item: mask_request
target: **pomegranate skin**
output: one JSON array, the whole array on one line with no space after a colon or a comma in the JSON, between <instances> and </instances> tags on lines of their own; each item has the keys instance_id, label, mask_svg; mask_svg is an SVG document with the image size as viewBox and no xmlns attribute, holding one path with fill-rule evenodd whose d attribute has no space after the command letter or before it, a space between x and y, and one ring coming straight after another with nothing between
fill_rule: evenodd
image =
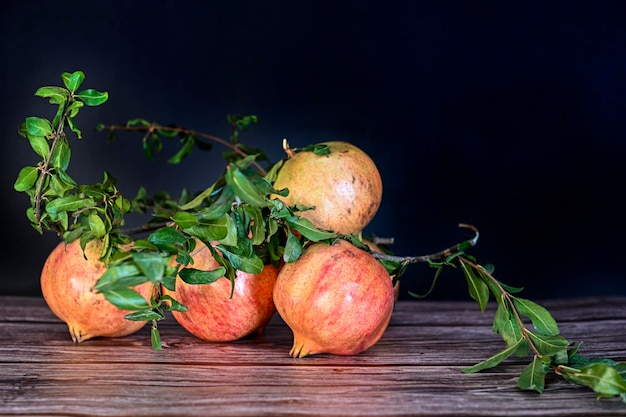
<instances>
[{"instance_id":1,"label":"pomegranate skin","mask_svg":"<svg viewBox=\"0 0 626 417\"><path fill-rule=\"evenodd\" d=\"M290 356L301 358L312 354L326 353L341 355L354 355L362 352L374 345L381 338L389 323L394 305L394 292L391 279L384 267L369 253L356 247L345 240L339 240L331 245L316 243L308 247L297 261L285 264L279 273L274 289L274 302L280 316L293 331L294 341Z\"/></svg>"},{"instance_id":2,"label":"pomegranate skin","mask_svg":"<svg viewBox=\"0 0 626 417\"><path fill-rule=\"evenodd\" d=\"M112 304L101 294L96 292L93 288L97 281L106 270L106 266L98 259L102 245L101 241L93 240L86 245L84 258L80 244L77 240L67 244L60 242L48 255L41 272L40 281L43 297L52 312L67 324L73 341L79 343L95 337L122 337L136 332L145 325L146 321L131 321L123 317L131 311L121 310ZM153 290L153 285L149 282L134 288L145 298L149 298Z\"/></svg>"},{"instance_id":3,"label":"pomegranate skin","mask_svg":"<svg viewBox=\"0 0 626 417\"><path fill-rule=\"evenodd\" d=\"M176 280L176 291L170 291L163 287L163 292L180 302L189 309L185 312L172 311L172 315L178 323L190 333L203 340L211 342L225 342L238 340L253 333L261 333L276 312L273 300L273 288L279 270L271 265L266 265L260 274L252 274L237 270L234 291L231 299L232 283L225 276L210 284L187 284L178 276ZM197 241L197 246L192 256L195 262L188 267L203 270L213 270L219 266L204 243Z\"/></svg>"}]
</instances>

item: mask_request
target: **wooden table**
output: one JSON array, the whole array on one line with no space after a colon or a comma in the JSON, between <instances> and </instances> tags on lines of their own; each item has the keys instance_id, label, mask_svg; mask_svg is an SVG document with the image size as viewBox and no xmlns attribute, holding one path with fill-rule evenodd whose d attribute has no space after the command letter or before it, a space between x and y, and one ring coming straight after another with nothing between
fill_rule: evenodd
<instances>
[{"instance_id":1,"label":"wooden table","mask_svg":"<svg viewBox=\"0 0 626 417\"><path fill-rule=\"evenodd\" d=\"M481 361L505 347L498 335L492 333L493 305L483 315L474 302L402 301L397 304L391 323L382 339L370 350L351 357L318 355L296 360L288 355L292 342L290 329L277 316L263 334L232 343L205 343L189 334L170 317L159 325L166 348L157 352L150 347L148 326L131 336L113 339L94 339L76 345L71 340L66 325L53 316L40 297L0 297L0 415L109 416L260 416L264 415L385 416L431 415L464 416L484 415L601 416L626 415L626 404L616 397L598 400L590 389L568 383L555 376L551 377L543 394L518 390L516 378L531 358L510 358L495 368L474 374L463 374L461 369ZM571 341L585 341L579 353L593 357L609 357L618 361L626 361L626 297L541 300L560 324L561 334Z\"/></svg>"}]
</instances>

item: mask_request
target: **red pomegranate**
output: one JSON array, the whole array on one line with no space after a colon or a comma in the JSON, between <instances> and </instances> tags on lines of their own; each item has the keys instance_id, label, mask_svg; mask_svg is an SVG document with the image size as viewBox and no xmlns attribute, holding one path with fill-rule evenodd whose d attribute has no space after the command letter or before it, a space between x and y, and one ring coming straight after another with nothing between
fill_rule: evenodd
<instances>
[{"instance_id":1,"label":"red pomegranate","mask_svg":"<svg viewBox=\"0 0 626 417\"><path fill-rule=\"evenodd\" d=\"M225 276L210 284L188 284L178 276L176 280L176 291L170 291L163 287L163 292L180 302L189 309L185 312L172 311L173 316L178 323L192 334L201 339L214 342L234 341L256 332L262 331L276 312L272 298L274 284L278 273L277 269L271 265L266 265L260 274L252 274L236 270L235 287L231 299L232 283ZM196 248L192 254L194 262L190 267L201 270L212 270L220 266L204 243L197 240Z\"/></svg>"},{"instance_id":2,"label":"red pomegranate","mask_svg":"<svg viewBox=\"0 0 626 417\"><path fill-rule=\"evenodd\" d=\"M290 355L301 358L311 354L328 353L343 355L352 355L360 353L374 345L381 338L389 323L394 305L394 292L390 276L380 262L369 253L344 240L337 240L334 244L316 243L306 248L301 257L296 262L284 264L278 276L274 289L274 302L279 314L293 332L294 340Z\"/></svg>"}]
</instances>

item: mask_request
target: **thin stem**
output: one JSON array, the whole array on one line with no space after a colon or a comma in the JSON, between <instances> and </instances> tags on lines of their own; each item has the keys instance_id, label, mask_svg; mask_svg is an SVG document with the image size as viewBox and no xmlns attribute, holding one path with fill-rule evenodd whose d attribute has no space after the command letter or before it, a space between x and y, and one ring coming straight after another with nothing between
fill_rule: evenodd
<instances>
[{"instance_id":1,"label":"thin stem","mask_svg":"<svg viewBox=\"0 0 626 417\"><path fill-rule=\"evenodd\" d=\"M444 259L454 254L462 251L470 247L475 246L479 237L479 232L474 226L462 223L457 226L469 229L474 232L474 236L472 239L461 242L453 246L432 254L419 256L398 256L386 254L379 252L372 252L373 256L378 259L385 260L396 261L402 263L413 263L433 261Z\"/></svg>"},{"instance_id":2,"label":"thin stem","mask_svg":"<svg viewBox=\"0 0 626 417\"><path fill-rule=\"evenodd\" d=\"M52 142L48 156L43 164L39 169L42 174L39 180L35 196L35 205L34 216L39 226L41 226L41 206L43 186L46 180L46 176L50 174L49 168L51 159L54 153L54 151L58 142L63 135L64 126L67 115L64 109L64 111L54 134L54 138ZM60 235L60 231L55 227L52 228Z\"/></svg>"}]
</instances>

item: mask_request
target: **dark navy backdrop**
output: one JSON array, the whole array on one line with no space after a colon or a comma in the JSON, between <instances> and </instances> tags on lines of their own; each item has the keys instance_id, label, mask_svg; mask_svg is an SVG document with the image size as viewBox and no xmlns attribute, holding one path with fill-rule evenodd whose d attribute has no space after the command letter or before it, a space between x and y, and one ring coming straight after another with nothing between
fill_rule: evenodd
<instances>
[{"instance_id":1,"label":"dark navy backdrop","mask_svg":"<svg viewBox=\"0 0 626 417\"><path fill-rule=\"evenodd\" d=\"M83 70L87 75L85 86L109 91L111 100L102 107L84 110L77 120L86 138L73 144L72 175L83 183L99 181L105 168L117 177L121 189L130 197L142 184L151 192L166 190L176 195L184 185L195 191L208 185L222 171L220 152L193 155L184 166L167 166L167 153L150 163L142 159L138 136L123 135L113 144L91 130L98 123L121 123L136 116L228 137L227 113L255 113L261 122L242 138L244 142L267 149L275 160L281 157L281 139L286 136L294 147L327 140L347 140L366 150L378 164L384 181L383 205L366 233L394 237L397 254L420 255L437 251L468 236L456 227L459 222L473 223L482 233L474 254L480 262L496 264L496 276L507 284L524 286L526 296L537 298L591 294L626 294L626 275L623 264L625 159L626 75L626 3L619 1L322 1L318 2L80 1L5 1L1 6L2 108L1 204L4 243L0 293L38 294L38 272L58 237L33 231L24 214L29 200L11 188L20 168L37 161L25 140L16 134L17 126L29 115L53 117L53 106L32 95L40 85L59 85L61 72ZM447 271L431 298L469 298L460 271ZM433 270L417 264L405 275L404 290L426 291Z\"/></svg>"}]
</instances>

